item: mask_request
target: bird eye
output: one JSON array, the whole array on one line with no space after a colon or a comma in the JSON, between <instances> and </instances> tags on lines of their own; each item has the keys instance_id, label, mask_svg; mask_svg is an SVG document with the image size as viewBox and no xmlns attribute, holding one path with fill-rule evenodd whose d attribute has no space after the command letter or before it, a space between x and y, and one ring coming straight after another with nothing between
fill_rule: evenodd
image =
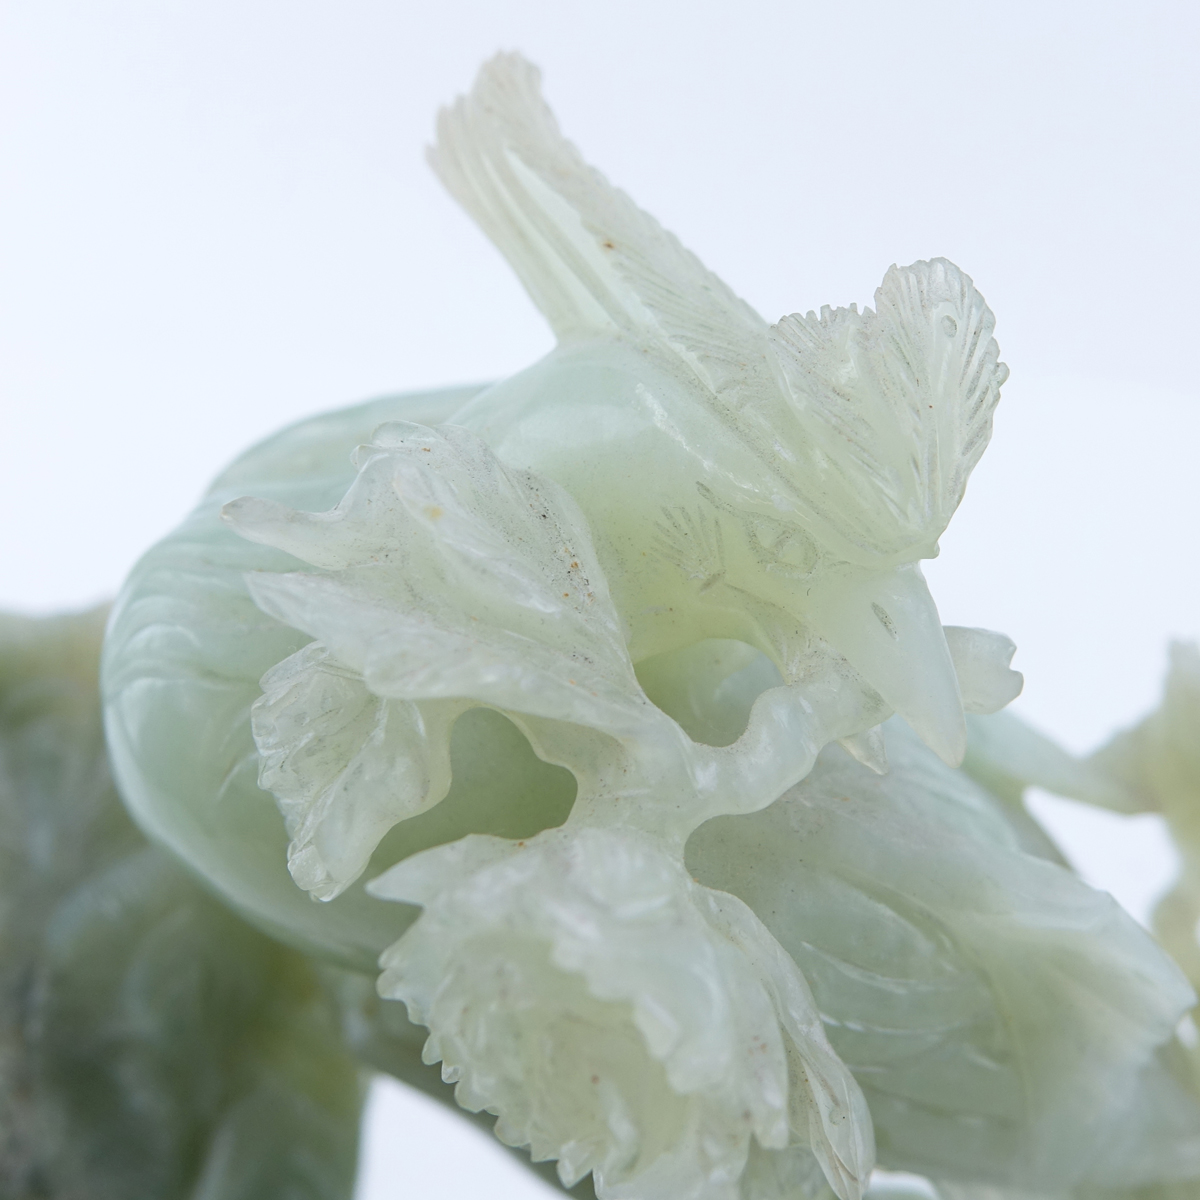
<instances>
[{"instance_id":1,"label":"bird eye","mask_svg":"<svg viewBox=\"0 0 1200 1200\"><path fill-rule=\"evenodd\" d=\"M792 577L802 577L810 573L816 564L819 552L816 544L808 534L796 527L761 517L749 520L746 524L747 537L752 550L759 562L765 569Z\"/></svg>"}]
</instances>

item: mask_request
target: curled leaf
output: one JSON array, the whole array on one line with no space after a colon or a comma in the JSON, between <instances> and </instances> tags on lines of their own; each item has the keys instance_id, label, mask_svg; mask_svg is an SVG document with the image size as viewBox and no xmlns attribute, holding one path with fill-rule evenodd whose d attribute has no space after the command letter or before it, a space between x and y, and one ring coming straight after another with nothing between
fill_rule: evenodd
<instances>
[{"instance_id":1,"label":"curled leaf","mask_svg":"<svg viewBox=\"0 0 1200 1200\"><path fill-rule=\"evenodd\" d=\"M997 801L959 772L951 771L901 729L888 726L889 773L880 777L834 746L824 751L811 775L774 805L754 815L709 821L689 841L687 865L701 882L739 895L760 917L808 978L834 1047L856 1075L872 1109L883 1167L1038 1190L1069 1187L1085 1179L1151 1179L1169 1160L1178 1176L1200 1168L1200 1145L1174 1134L1200 1125L1200 1105L1166 1077L1158 1057L1195 997L1177 967L1116 903L1059 866L1023 854Z\"/></svg>"}]
</instances>

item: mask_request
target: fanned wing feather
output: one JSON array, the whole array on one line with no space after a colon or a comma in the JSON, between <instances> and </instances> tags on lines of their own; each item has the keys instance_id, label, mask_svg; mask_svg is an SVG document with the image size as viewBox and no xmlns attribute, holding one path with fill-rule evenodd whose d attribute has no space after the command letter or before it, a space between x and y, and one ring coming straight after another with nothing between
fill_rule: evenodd
<instances>
[{"instance_id":1,"label":"fanned wing feather","mask_svg":"<svg viewBox=\"0 0 1200 1200\"><path fill-rule=\"evenodd\" d=\"M968 277L944 259L890 269L876 295L876 310L839 309L785 317L771 329L771 341L804 433L794 442L798 458L791 476L804 510L828 541L847 543L861 554L895 560L929 556L961 499L969 475L990 438L992 414L1008 369L999 361L992 314Z\"/></svg>"},{"instance_id":2,"label":"fanned wing feather","mask_svg":"<svg viewBox=\"0 0 1200 1200\"><path fill-rule=\"evenodd\" d=\"M539 91L539 70L518 55L502 53L483 66L472 92L439 114L437 146L430 150L430 161L444 183L506 256L560 340L616 333L655 343L685 363L706 389L719 393L742 386L756 375L766 378L766 323L669 233L585 162L576 147L564 138Z\"/></svg>"}]
</instances>

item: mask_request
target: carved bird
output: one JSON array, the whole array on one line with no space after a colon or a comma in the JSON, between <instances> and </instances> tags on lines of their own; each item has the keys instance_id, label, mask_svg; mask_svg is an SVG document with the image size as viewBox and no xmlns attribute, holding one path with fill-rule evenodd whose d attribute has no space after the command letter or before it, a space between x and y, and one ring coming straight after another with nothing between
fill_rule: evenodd
<instances>
[{"instance_id":1,"label":"carved bird","mask_svg":"<svg viewBox=\"0 0 1200 1200\"><path fill-rule=\"evenodd\" d=\"M533 367L481 394L450 419L481 434L506 463L550 475L570 491L587 515L637 662L705 636L742 639L770 654L789 683L803 677L815 654L835 650L947 762L958 763L966 746L963 707L952 655L918 562L933 555L987 441L1006 366L999 362L993 316L967 276L943 258L888 270L871 308L828 308L769 324L655 221L600 175L562 135L539 90L539 71L516 54L501 54L484 65L471 92L441 112L430 160L440 178L506 257L557 336L557 348Z\"/></svg>"}]
</instances>

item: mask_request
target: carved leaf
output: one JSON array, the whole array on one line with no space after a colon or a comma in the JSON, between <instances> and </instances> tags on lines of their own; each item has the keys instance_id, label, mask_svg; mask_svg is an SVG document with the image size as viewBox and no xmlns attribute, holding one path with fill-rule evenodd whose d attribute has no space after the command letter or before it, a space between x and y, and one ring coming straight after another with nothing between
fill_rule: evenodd
<instances>
[{"instance_id":1,"label":"carved leaf","mask_svg":"<svg viewBox=\"0 0 1200 1200\"><path fill-rule=\"evenodd\" d=\"M872 1110L882 1166L942 1178L967 1178L1049 1192L1087 1180L1114 1184L1152 1177L1167 1161L1181 1178L1200 1168L1200 1140L1194 1137L1200 1111L1163 1069L1158 1053L1195 997L1177 967L1110 897L1092 890L1065 869L1022 853L997 801L893 725L888 725L889 774L878 776L835 747L827 748L810 776L771 807L750 816L718 818L696 832L688 846L688 867L701 882L745 899L800 967L813 990L834 1048L859 1079Z\"/></svg>"}]
</instances>

